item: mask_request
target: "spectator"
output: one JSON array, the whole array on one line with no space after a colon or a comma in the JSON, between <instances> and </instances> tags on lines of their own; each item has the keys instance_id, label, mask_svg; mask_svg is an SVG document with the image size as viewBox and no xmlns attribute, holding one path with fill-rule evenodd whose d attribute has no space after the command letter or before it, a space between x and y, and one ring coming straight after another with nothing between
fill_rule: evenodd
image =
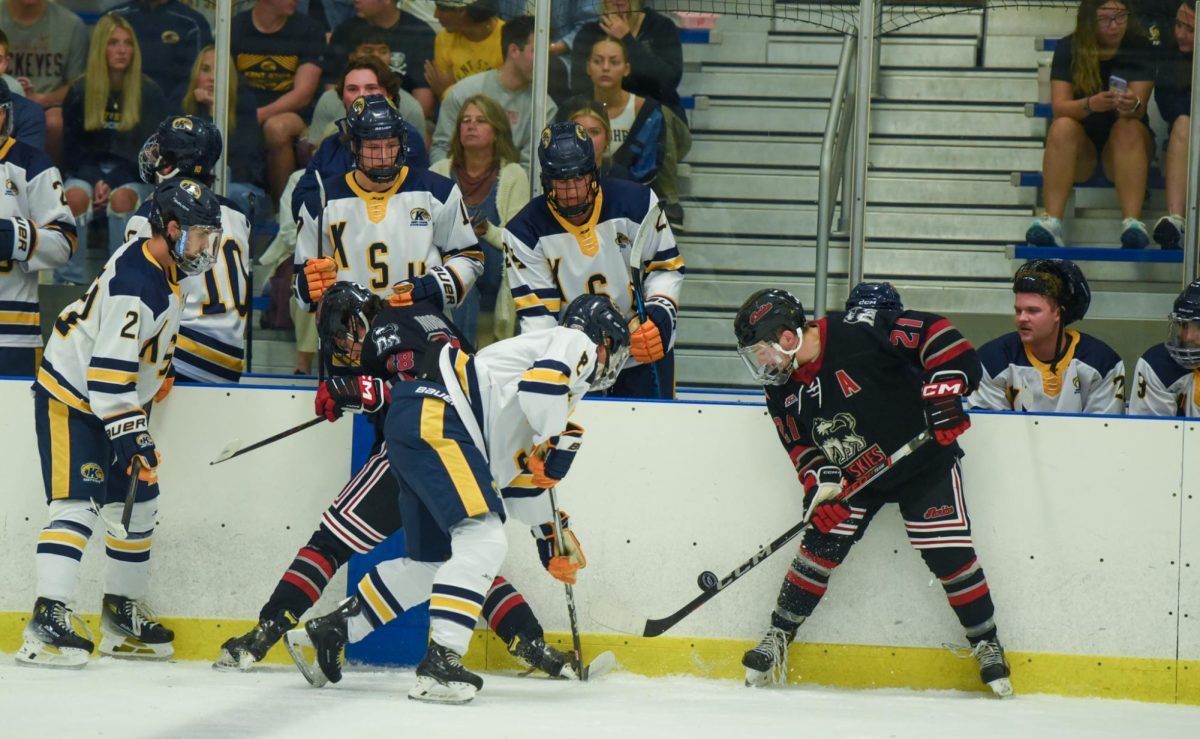
<instances>
[{"instance_id":1,"label":"spectator","mask_svg":"<svg viewBox=\"0 0 1200 739\"><path fill-rule=\"evenodd\" d=\"M1148 165L1152 150L1152 137L1146 121L1146 105L1153 86L1154 70L1152 58L1139 23L1123 0L1082 0L1077 13L1075 32L1059 41L1052 60L1051 87L1054 120L1049 127L1043 160L1044 213L1033 221L1026 232L1027 243L1043 246L1063 246L1062 218L1074 183L1087 180L1100 160L1105 175L1115 183L1123 219L1120 240L1123 248L1144 248L1149 242L1149 234L1140 219L1145 195ZM1124 92L1111 82L1116 77L1128 84Z\"/></svg>"},{"instance_id":2,"label":"spectator","mask_svg":"<svg viewBox=\"0 0 1200 739\"><path fill-rule=\"evenodd\" d=\"M213 44L213 37L208 22L201 13L177 0L131 0L111 11L125 18L134 30L141 50L144 70L166 94L170 104L169 113L176 114L178 102L183 98L188 80L187 71L203 48Z\"/></svg>"},{"instance_id":3,"label":"spectator","mask_svg":"<svg viewBox=\"0 0 1200 739\"><path fill-rule=\"evenodd\" d=\"M73 214L86 222L88 212L102 211L107 213L109 255L124 243L125 226L143 198L154 189L141 181L137 158L143 143L166 115L163 92L154 81L143 75L139 46L132 27L121 15L108 14L100 18L93 30L85 74L72 84L64 102L64 144L66 197ZM87 230L79 228L79 246L71 263L56 274L61 281L87 283L91 277L82 274L86 258Z\"/></svg>"},{"instance_id":4,"label":"spectator","mask_svg":"<svg viewBox=\"0 0 1200 739\"><path fill-rule=\"evenodd\" d=\"M1174 43L1164 42L1165 51L1158 67L1158 80L1155 90L1155 98L1161 115L1168 125L1170 133L1166 147L1164 163L1166 186L1167 214L1156 223L1153 234L1154 240L1164 248L1181 249L1184 232L1187 190L1191 99L1191 82L1194 46L1195 0L1185 0L1178 5L1174 23Z\"/></svg>"},{"instance_id":5,"label":"spectator","mask_svg":"<svg viewBox=\"0 0 1200 739\"><path fill-rule=\"evenodd\" d=\"M497 18L493 0L447 0L436 3L435 16L444 29L435 38L434 59L425 65L425 78L439 100L445 99L448 91L455 83L467 77L499 67L504 60L503 47L500 43L500 35L504 22Z\"/></svg>"},{"instance_id":6,"label":"spectator","mask_svg":"<svg viewBox=\"0 0 1200 739\"><path fill-rule=\"evenodd\" d=\"M0 29L0 76L11 92L12 137L44 152L46 143L46 116L41 106L25 97L24 89L16 79L8 73L11 60L7 35Z\"/></svg>"},{"instance_id":7,"label":"spectator","mask_svg":"<svg viewBox=\"0 0 1200 739\"><path fill-rule=\"evenodd\" d=\"M530 184L528 175L519 163L519 153L513 143L507 113L495 101L485 95L475 95L465 100L458 114L449 145L449 157L433 164L431 171L450 178L458 185L484 256L484 272L452 316L469 340L479 348L513 334L514 306L498 304L500 300L511 302L511 295L504 281L503 268L504 261L501 229L529 202ZM508 316L508 325L501 325L492 318Z\"/></svg>"},{"instance_id":8,"label":"spectator","mask_svg":"<svg viewBox=\"0 0 1200 739\"><path fill-rule=\"evenodd\" d=\"M1169 315L1169 330L1166 342L1153 345L1138 359L1129 407L1129 415L1175 416L1200 417L1200 398L1197 394L1196 369L1200 368L1200 279L1189 284L1178 296Z\"/></svg>"},{"instance_id":9,"label":"spectator","mask_svg":"<svg viewBox=\"0 0 1200 739\"><path fill-rule=\"evenodd\" d=\"M435 34L429 26L416 17L399 9L395 0L355 0L356 17L335 28L322 62L323 82L331 87L352 57L352 52L363 43L365 33L382 34L391 56L386 60L392 71L400 77L402 89L409 93L420 103L423 110L422 118L433 118L435 105L434 94L425 78L425 64L433 58ZM406 115L405 120L413 124L419 120Z\"/></svg>"},{"instance_id":10,"label":"spectator","mask_svg":"<svg viewBox=\"0 0 1200 739\"><path fill-rule=\"evenodd\" d=\"M609 144L612 140L612 131L607 112L603 104L589 99L577 98L568 102L566 110L571 111L565 120L577 123L585 130L592 142L600 178L605 179L610 178L628 180L632 179L628 171L624 166L614 163L608 152Z\"/></svg>"},{"instance_id":11,"label":"spectator","mask_svg":"<svg viewBox=\"0 0 1200 739\"><path fill-rule=\"evenodd\" d=\"M577 33L571 54L571 90L577 94L590 94L591 82L587 74L587 61L595 42L607 36L618 39L624 48L632 71L624 81L624 88L637 95L656 100L667 106L682 120L686 120L678 90L683 70L682 47L677 27L669 18L649 8L643 8L642 0L602 0L602 15L597 22L587 24Z\"/></svg>"},{"instance_id":12,"label":"spectator","mask_svg":"<svg viewBox=\"0 0 1200 739\"><path fill-rule=\"evenodd\" d=\"M256 95L258 106L256 118L262 130L267 156L267 180L272 198L280 197L288 178L297 165L296 145L306 132L304 120L309 114L319 84L320 72L318 61L324 49L324 34L317 22L305 15L296 14L296 0L256 0L254 7L233 17L231 31L231 47L243 94Z\"/></svg>"},{"instance_id":13,"label":"spectator","mask_svg":"<svg viewBox=\"0 0 1200 739\"><path fill-rule=\"evenodd\" d=\"M5 0L0 5L0 26L8 35L12 57L12 73L23 87L25 96L45 109L46 151L56 163L62 162L63 118L62 105L70 83L84 73L88 51L88 33L80 17L65 7L42 0Z\"/></svg>"},{"instance_id":14,"label":"spectator","mask_svg":"<svg viewBox=\"0 0 1200 739\"><path fill-rule=\"evenodd\" d=\"M1123 414L1125 381L1124 365L1120 357L1103 341L1065 326L1083 318L1090 304L1090 289L1082 273L1074 263L1064 259L1035 259L1024 264L1016 272L1013 283L1016 332L989 341L978 350L984 373L978 387L967 399L971 407L993 410L1114 414Z\"/></svg>"},{"instance_id":15,"label":"spectator","mask_svg":"<svg viewBox=\"0 0 1200 739\"><path fill-rule=\"evenodd\" d=\"M523 16L504 25L499 43L504 52L504 61L499 67L472 76L455 85L443 102L434 134L431 161L436 162L448 156L450 139L464 101L476 95L483 94L495 100L506 112L512 128L514 144L521 156L521 164L528 169L531 143L532 83L534 50L533 37L533 17ZM546 120L553 120L557 110L553 102L547 100Z\"/></svg>"},{"instance_id":16,"label":"spectator","mask_svg":"<svg viewBox=\"0 0 1200 739\"><path fill-rule=\"evenodd\" d=\"M598 19L599 0L574 0L570 2L555 2L551 4L550 15L551 24L549 54L562 58L569 64L571 51L575 37L583 26ZM530 5L526 0L498 0L498 12L501 18L508 20L527 13Z\"/></svg>"},{"instance_id":17,"label":"spectator","mask_svg":"<svg viewBox=\"0 0 1200 739\"><path fill-rule=\"evenodd\" d=\"M682 226L683 213L678 190L678 163L690 148L690 132L675 114L655 100L636 95L623 89L622 84L631 72L624 45L614 38L604 37L594 43L588 61L588 75L592 82L592 97L604 105L608 112L612 133L608 151L613 160L627 168L634 181L653 187L663 201L663 210L673 225Z\"/></svg>"}]
</instances>

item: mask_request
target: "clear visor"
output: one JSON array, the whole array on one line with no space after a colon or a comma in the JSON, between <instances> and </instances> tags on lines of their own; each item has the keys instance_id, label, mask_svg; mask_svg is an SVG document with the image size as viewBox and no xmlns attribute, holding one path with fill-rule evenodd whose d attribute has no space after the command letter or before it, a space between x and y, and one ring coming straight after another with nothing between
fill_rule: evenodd
<instances>
[{"instance_id":1,"label":"clear visor","mask_svg":"<svg viewBox=\"0 0 1200 739\"><path fill-rule=\"evenodd\" d=\"M1176 317L1171 317L1168 336L1165 344L1169 354L1175 362L1185 369L1193 369L1200 368L1200 321L1193 321L1183 320Z\"/></svg>"},{"instance_id":2,"label":"clear visor","mask_svg":"<svg viewBox=\"0 0 1200 739\"><path fill-rule=\"evenodd\" d=\"M792 373L794 364L794 356L799 347L791 351L783 349L778 343L764 340L746 347L738 347L738 353L756 382L766 385L782 385Z\"/></svg>"},{"instance_id":3,"label":"clear visor","mask_svg":"<svg viewBox=\"0 0 1200 739\"><path fill-rule=\"evenodd\" d=\"M199 274L211 268L215 262L221 235L221 229L200 226L185 227L174 247L173 256L181 271L188 276Z\"/></svg>"},{"instance_id":4,"label":"clear visor","mask_svg":"<svg viewBox=\"0 0 1200 739\"><path fill-rule=\"evenodd\" d=\"M613 386L619 374L624 367L629 357L630 347L626 345L614 352L606 344L604 348L606 357L602 365L598 362L595 379L590 386L590 391L603 391Z\"/></svg>"}]
</instances>

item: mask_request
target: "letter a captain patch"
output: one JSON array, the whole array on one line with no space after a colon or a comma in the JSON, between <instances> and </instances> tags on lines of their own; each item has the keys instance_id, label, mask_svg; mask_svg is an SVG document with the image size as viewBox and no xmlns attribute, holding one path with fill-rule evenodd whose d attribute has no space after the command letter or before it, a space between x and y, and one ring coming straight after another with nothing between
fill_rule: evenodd
<instances>
[{"instance_id":1,"label":"letter a captain patch","mask_svg":"<svg viewBox=\"0 0 1200 739\"><path fill-rule=\"evenodd\" d=\"M861 390L860 386L856 384L844 370L838 369L835 374L843 393L844 397L848 398Z\"/></svg>"}]
</instances>

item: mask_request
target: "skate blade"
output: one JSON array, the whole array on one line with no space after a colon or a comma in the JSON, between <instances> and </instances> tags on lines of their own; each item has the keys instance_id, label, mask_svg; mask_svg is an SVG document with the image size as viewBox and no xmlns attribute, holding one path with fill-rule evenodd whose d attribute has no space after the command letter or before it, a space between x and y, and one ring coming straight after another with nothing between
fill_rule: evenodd
<instances>
[{"instance_id":1,"label":"skate blade","mask_svg":"<svg viewBox=\"0 0 1200 739\"><path fill-rule=\"evenodd\" d=\"M444 684L431 677L417 677L417 683L408 693L408 699L423 702L459 705L468 703L473 700L477 691L473 685L464 682L452 681Z\"/></svg>"},{"instance_id":2,"label":"skate blade","mask_svg":"<svg viewBox=\"0 0 1200 739\"><path fill-rule=\"evenodd\" d=\"M745 670L745 686L749 688L763 688L776 686L782 684L775 674L775 670L761 671L747 667Z\"/></svg>"},{"instance_id":3,"label":"skate blade","mask_svg":"<svg viewBox=\"0 0 1200 739\"><path fill-rule=\"evenodd\" d=\"M100 654L120 659L158 661L167 660L174 655L173 643L149 644L133 638L105 635L101 641Z\"/></svg>"},{"instance_id":4,"label":"skate blade","mask_svg":"<svg viewBox=\"0 0 1200 739\"><path fill-rule=\"evenodd\" d=\"M316 651L310 638L304 628L298 628L287 632L284 637L285 646L293 661L310 685L319 688L327 684L328 679L317 663Z\"/></svg>"},{"instance_id":5,"label":"skate blade","mask_svg":"<svg viewBox=\"0 0 1200 739\"><path fill-rule=\"evenodd\" d=\"M986 684L990 687L995 695L1000 698L1008 698L1014 696L1014 692L1010 678L999 678Z\"/></svg>"},{"instance_id":6,"label":"skate blade","mask_svg":"<svg viewBox=\"0 0 1200 739\"><path fill-rule=\"evenodd\" d=\"M595 657L593 660L583 667L583 676L580 678L585 681L598 678L614 670L617 666L617 661L615 655L610 651L605 651ZM564 667L564 675L570 667L570 665Z\"/></svg>"},{"instance_id":7,"label":"skate blade","mask_svg":"<svg viewBox=\"0 0 1200 739\"><path fill-rule=\"evenodd\" d=\"M35 642L26 641L14 657L16 665L24 667L79 670L86 666L89 660L90 654L82 649L74 648L61 648L46 644L39 641Z\"/></svg>"},{"instance_id":8,"label":"skate blade","mask_svg":"<svg viewBox=\"0 0 1200 739\"><path fill-rule=\"evenodd\" d=\"M222 672L248 672L257 662L249 652L242 652L236 657L223 648L217 660L212 665L212 669Z\"/></svg>"}]
</instances>

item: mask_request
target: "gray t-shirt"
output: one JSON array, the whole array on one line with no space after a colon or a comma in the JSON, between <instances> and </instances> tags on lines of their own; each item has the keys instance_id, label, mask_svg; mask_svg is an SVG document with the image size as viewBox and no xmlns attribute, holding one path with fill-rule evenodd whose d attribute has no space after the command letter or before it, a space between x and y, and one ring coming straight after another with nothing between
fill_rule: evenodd
<instances>
[{"instance_id":1,"label":"gray t-shirt","mask_svg":"<svg viewBox=\"0 0 1200 739\"><path fill-rule=\"evenodd\" d=\"M492 98L507 112L510 125L512 129L513 141L521 155L521 164L528 170L530 159L530 146L532 139L530 127L532 96L530 87L515 92L504 88L499 81L498 70L491 70L469 76L455 83L442 103L434 135L430 159L431 163L447 158L449 145L459 113L465 100L475 95L482 94ZM556 105L548 99L546 113L547 121L553 120L557 112Z\"/></svg>"},{"instance_id":2,"label":"gray t-shirt","mask_svg":"<svg viewBox=\"0 0 1200 739\"><path fill-rule=\"evenodd\" d=\"M12 60L8 72L16 78L27 77L36 93L45 93L58 89L84 74L89 44L89 34L78 14L53 2L47 2L45 12L33 25L23 26L16 23L9 14L7 2L0 2L0 28L4 29L9 41Z\"/></svg>"}]
</instances>

